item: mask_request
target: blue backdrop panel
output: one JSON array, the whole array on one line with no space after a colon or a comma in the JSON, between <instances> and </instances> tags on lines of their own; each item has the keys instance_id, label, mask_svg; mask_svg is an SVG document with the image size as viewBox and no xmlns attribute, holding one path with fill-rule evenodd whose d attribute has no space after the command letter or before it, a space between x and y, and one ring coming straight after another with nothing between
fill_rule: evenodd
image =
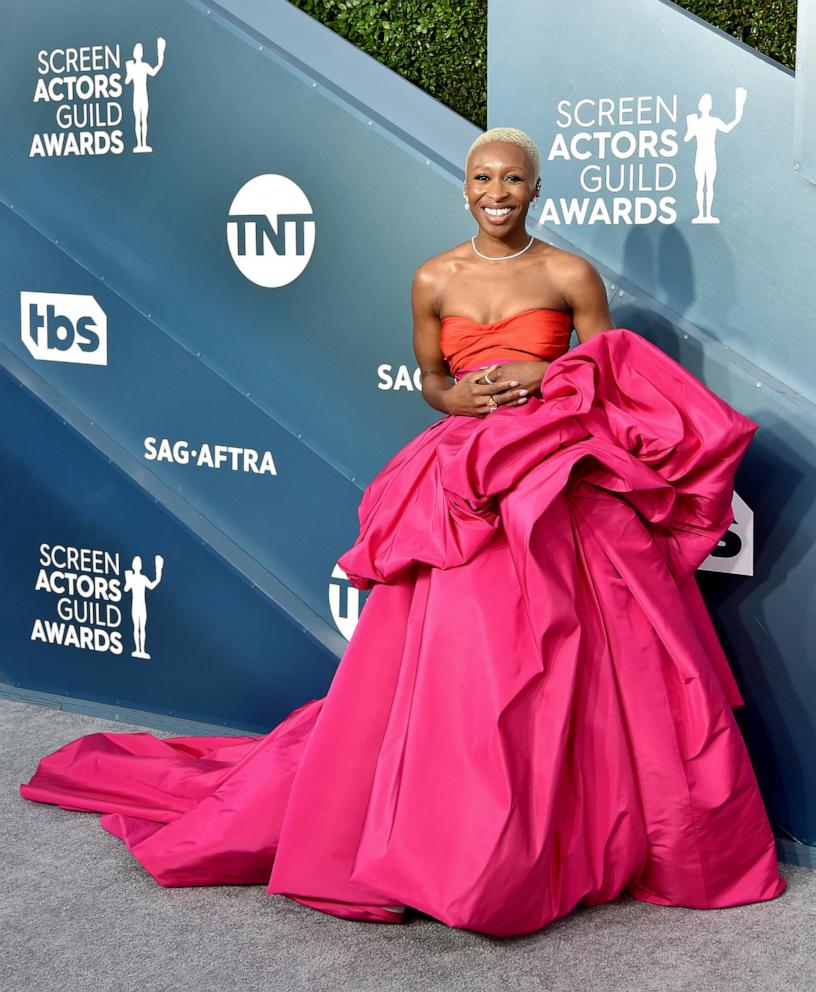
<instances>
[{"instance_id":1,"label":"blue backdrop panel","mask_svg":"<svg viewBox=\"0 0 816 992\"><path fill-rule=\"evenodd\" d=\"M794 168L810 182L816 184L816 129L812 126L816 113L816 29L816 0L798 0L796 29L796 59L794 121Z\"/></svg>"},{"instance_id":2,"label":"blue backdrop panel","mask_svg":"<svg viewBox=\"0 0 816 992\"><path fill-rule=\"evenodd\" d=\"M754 513L754 576L698 574L748 705L738 714L773 822L802 843L816 846L816 756L810 712L816 700L812 588L816 580L816 513L811 493L816 483L816 393L810 370L816 360L816 341L809 333L816 262L811 246L816 210L816 189L803 175L795 156L809 141L799 107L799 133L794 130L794 77L790 71L668 1L638 0L623 6L610 0L586 0L580 5L492 0L489 9L489 125L512 123L533 135L542 154L542 195L531 223L544 238L593 257L607 279L616 324L640 330L761 425L737 478L737 491ZM812 57L816 48L803 45L796 61ZM816 66L806 63L800 91ZM803 859L816 865L813 851Z\"/></svg>"},{"instance_id":3,"label":"blue backdrop panel","mask_svg":"<svg viewBox=\"0 0 816 992\"><path fill-rule=\"evenodd\" d=\"M92 295L107 316L110 355L107 367L33 360L20 342L19 326L14 349L50 384L166 484L276 576L328 623L333 622L328 610L327 581L337 558L349 542L360 494L356 486L280 424L106 286L93 278L58 248L45 242L23 221L6 210L0 218L0 251L4 273L0 296L5 313L19 311L17 285L33 290ZM242 456L233 470L231 458L217 467L198 466L191 454L208 441L214 458L214 444L235 445L272 454L275 473L244 471ZM189 449L159 449L164 438L170 442L187 441ZM307 402L318 405L313 395Z\"/></svg>"},{"instance_id":4,"label":"blue backdrop panel","mask_svg":"<svg viewBox=\"0 0 816 992\"><path fill-rule=\"evenodd\" d=\"M488 19L490 127L510 121L534 136L542 155L542 191L536 211L547 227L743 355L812 401L816 399L816 338L806 330L812 314L816 256L812 249L816 188L794 168L794 76L790 70L667 0L587 0L566 6L554 0L490 0ZM695 223L698 167L711 178L713 224ZM740 89L745 91L741 115L735 124ZM803 67L805 78L816 73L816 63ZM708 93L710 110L699 108Z\"/></svg>"},{"instance_id":5,"label":"blue backdrop panel","mask_svg":"<svg viewBox=\"0 0 816 992\"><path fill-rule=\"evenodd\" d=\"M452 229L466 227L446 176L420 153L246 34L192 4L148 2L134 7L87 1L71 8L52 0L13 12L14 49L5 51L2 108L6 125L2 194L16 211L158 326L271 418L276 419L349 479L368 480L408 434L437 418L410 390L380 389L379 365L414 367L407 274L430 252L447 246ZM167 39L164 65L150 83L149 138L153 153L29 159L32 136L52 128L54 107L32 103L38 52L72 44L119 43L123 61L136 41L144 41L146 58L155 63L155 37ZM272 289L249 282L230 258L226 234L232 200L247 182L265 173L287 176L306 194L314 215L314 250L304 272L290 284ZM79 382L70 389L77 404L86 402ZM375 435L367 431L372 418L381 426ZM133 145L133 134L124 130L125 148ZM131 126L129 106L124 98L127 129Z\"/></svg>"},{"instance_id":6,"label":"blue backdrop panel","mask_svg":"<svg viewBox=\"0 0 816 992\"><path fill-rule=\"evenodd\" d=\"M593 257L606 278L616 324L640 330L760 425L737 478L737 491L754 513L754 576L698 573L748 705L738 713L773 821L805 844L816 845L816 756L810 712L816 702L813 591L816 580L816 515L812 494L816 480L816 394L810 369L816 359L816 341L809 333L816 262L811 246L816 210L816 188L803 176L795 155L812 137L813 119L794 128L794 76L790 71L668 1L638 0L626 5L595 0L572 6L492 0L489 10L489 125L512 123L532 133L542 153L542 193L531 221L543 238ZM800 101L807 95L814 46L803 45L798 53Z\"/></svg>"},{"instance_id":7,"label":"blue backdrop panel","mask_svg":"<svg viewBox=\"0 0 816 992\"><path fill-rule=\"evenodd\" d=\"M737 478L737 491L753 512L754 576L697 573L748 705L738 714L773 822L807 845L816 845L816 757L810 713L816 703L816 634L812 591L816 582L816 512L812 495L816 481L816 389L811 371L816 359L816 339L809 333L816 268L811 236L816 218L816 189L800 168L816 132L813 116L804 115L816 72L816 46L809 44L816 3L801 0L797 80L791 71L665 0L587 0L579 5L491 0L488 22L490 126L512 123L533 135L542 154L542 194L531 222L543 238L593 257L606 277L616 324L640 330L760 425Z\"/></svg>"},{"instance_id":8,"label":"blue backdrop panel","mask_svg":"<svg viewBox=\"0 0 816 992\"><path fill-rule=\"evenodd\" d=\"M264 732L308 697L324 693L336 668L336 655L303 632L302 628L120 470L7 373L0 370L0 410L4 423L16 425L2 434L0 511L8 524L0 530L0 554L6 566L0 610L4 640L0 676L15 685ZM146 659L134 659L130 594L117 598L115 581L122 583L135 555L141 556L145 572L152 580L156 553L165 559L160 583L147 593ZM118 568L71 568L64 547L93 550L119 558ZM65 577L65 572L104 582L104 593L90 598L83 595L80 582ZM71 632L93 631L94 647L72 647ZM89 603L101 611L92 623L82 622Z\"/></svg>"},{"instance_id":9,"label":"blue backdrop panel","mask_svg":"<svg viewBox=\"0 0 816 992\"><path fill-rule=\"evenodd\" d=\"M89 1L72 7L42 0L9 11L10 29L0 40L0 102L6 137L0 162L0 288L3 367L56 412L70 411L83 436L139 489L172 511L174 519L218 552L212 567L231 568L245 579L233 594L262 592L289 617L296 641L258 671L278 703L268 710L270 724L288 705L325 692L329 672L309 662L316 645L337 663L364 599L335 570L337 556L354 541L362 487L398 447L439 416L420 401L411 338L408 273L429 253L447 246L451 230L468 226L449 194L451 143L467 147L477 130L285 2L243 6L251 24L219 8L181 1L128 8ZM244 726L255 723L267 697L236 689L236 709L205 679L200 708L189 709L188 681L198 677L197 652L180 637L186 627L152 628L150 665L163 673L160 693L139 661L104 693L74 670L83 651L52 644L41 648L38 678L27 663L31 645L8 632L5 678L16 685L73 693ZM274 243L280 202L231 206L241 190L268 175L282 177L303 196L281 243ZM296 275L278 286L249 278L237 247L235 215L250 210L268 237L257 250L254 226L246 226L247 250L262 271L274 270L278 251ZM275 472L247 472L242 465L201 466L192 454L221 445L269 458ZM144 83L149 105L145 151L136 151L136 108L126 62L140 58L152 68ZM81 75L113 92L119 79L119 99L58 99L80 88ZM220 638L222 676L230 671L231 609L227 609ZM86 492L85 514L95 520L103 510L105 487ZM88 113L123 117L118 127L78 123ZM270 653L269 635L250 627L258 660ZM193 613L200 605L175 586L174 606ZM116 535L115 547L138 542L127 529ZM87 135L96 154L74 154ZM422 210L403 193L422 189ZM175 457L156 458L162 439ZM60 499L61 481L52 477L52 499ZM79 343L67 348L67 327ZM32 446L31 463L46 455ZM320 56L315 71L303 59ZM71 501L81 518L82 498Z\"/></svg>"}]
</instances>

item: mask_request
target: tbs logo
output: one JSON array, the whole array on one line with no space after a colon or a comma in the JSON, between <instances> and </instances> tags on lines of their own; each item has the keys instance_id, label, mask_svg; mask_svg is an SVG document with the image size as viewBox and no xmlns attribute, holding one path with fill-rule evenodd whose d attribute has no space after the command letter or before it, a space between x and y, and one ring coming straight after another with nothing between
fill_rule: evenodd
<instances>
[{"instance_id":1,"label":"tbs logo","mask_svg":"<svg viewBox=\"0 0 816 992\"><path fill-rule=\"evenodd\" d=\"M34 358L40 360L95 365L107 365L107 317L92 295L21 292L21 337L25 346Z\"/></svg>"}]
</instances>

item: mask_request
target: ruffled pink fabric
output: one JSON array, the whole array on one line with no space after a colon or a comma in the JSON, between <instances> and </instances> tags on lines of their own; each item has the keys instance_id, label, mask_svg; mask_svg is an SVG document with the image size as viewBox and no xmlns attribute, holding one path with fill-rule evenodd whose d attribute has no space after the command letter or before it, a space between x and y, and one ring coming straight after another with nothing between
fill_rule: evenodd
<instances>
[{"instance_id":1,"label":"ruffled pink fabric","mask_svg":"<svg viewBox=\"0 0 816 992\"><path fill-rule=\"evenodd\" d=\"M609 329L551 362L542 381L542 398L480 418L445 416L403 447L368 486L359 507L359 537L338 561L356 587L372 590L326 697L305 702L266 736L156 738L149 734L89 734L45 757L21 793L27 799L105 813L101 819L161 885L259 884L319 910L348 918L398 922L409 905L452 925L501 936L535 931L579 905L601 904L624 891L645 902L708 909L772 899L784 892L772 831L732 708L743 702L693 575L732 522L733 475L757 427L659 349L628 329Z\"/></svg>"}]
</instances>

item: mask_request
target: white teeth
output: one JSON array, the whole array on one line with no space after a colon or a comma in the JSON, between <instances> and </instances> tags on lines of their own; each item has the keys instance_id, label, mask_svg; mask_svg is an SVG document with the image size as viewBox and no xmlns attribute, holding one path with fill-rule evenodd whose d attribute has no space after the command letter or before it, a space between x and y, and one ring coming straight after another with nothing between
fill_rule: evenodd
<instances>
[{"instance_id":1,"label":"white teeth","mask_svg":"<svg viewBox=\"0 0 816 992\"><path fill-rule=\"evenodd\" d=\"M484 209L489 215L494 216L501 216L505 214L510 212L512 208L508 207L502 208L490 208L488 207Z\"/></svg>"}]
</instances>

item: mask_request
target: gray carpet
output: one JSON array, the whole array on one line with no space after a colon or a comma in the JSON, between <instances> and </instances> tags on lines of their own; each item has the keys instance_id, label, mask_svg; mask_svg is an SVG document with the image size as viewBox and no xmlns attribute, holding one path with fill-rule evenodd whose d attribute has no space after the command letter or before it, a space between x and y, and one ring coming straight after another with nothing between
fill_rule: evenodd
<instances>
[{"instance_id":1,"label":"gray carpet","mask_svg":"<svg viewBox=\"0 0 816 992\"><path fill-rule=\"evenodd\" d=\"M39 758L77 736L99 730L128 731L142 728L14 701L0 700L0 733L3 741L0 789L2 908L0 936L0 987L19 991L214 992L353 990L359 992L460 990L466 992L512 989L623 992L734 990L812 990L816 971L816 872L782 864L789 885L785 895L771 902L719 910L699 911L642 904L625 895L601 907L580 908L536 934L501 940L449 927L418 914L399 926L336 919L254 886L163 889L143 870L119 840L98 827L98 814L73 812L22 800L17 783L29 778Z\"/></svg>"}]
</instances>

